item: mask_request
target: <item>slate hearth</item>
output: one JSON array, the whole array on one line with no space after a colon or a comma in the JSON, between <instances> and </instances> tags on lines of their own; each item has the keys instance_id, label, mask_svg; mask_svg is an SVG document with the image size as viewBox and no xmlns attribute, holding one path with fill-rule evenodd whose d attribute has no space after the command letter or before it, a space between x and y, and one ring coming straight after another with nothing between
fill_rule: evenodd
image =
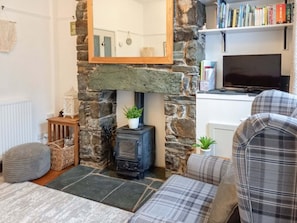
<instances>
[{"instance_id":1,"label":"slate hearth","mask_svg":"<svg viewBox=\"0 0 297 223\"><path fill-rule=\"evenodd\" d=\"M96 169L90 167L79 165L62 174L62 175L46 185L48 187L62 191L112 206L133 212L134 212L161 186L165 179L165 170L161 168L155 168L150 171L146 171L144 179L131 179L126 177L118 176L114 169L110 168L102 170Z\"/></svg>"}]
</instances>

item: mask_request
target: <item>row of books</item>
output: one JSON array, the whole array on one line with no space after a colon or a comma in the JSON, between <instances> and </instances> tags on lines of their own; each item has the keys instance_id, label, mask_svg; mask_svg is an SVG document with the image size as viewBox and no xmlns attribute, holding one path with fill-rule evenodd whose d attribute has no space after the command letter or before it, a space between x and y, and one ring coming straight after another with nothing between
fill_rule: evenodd
<instances>
[{"instance_id":1,"label":"row of books","mask_svg":"<svg viewBox=\"0 0 297 223\"><path fill-rule=\"evenodd\" d=\"M239 8L233 8L227 3L223 0L217 0L217 28L241 27L248 26L252 26L271 25L278 24L289 23L293 22L294 3L282 3L272 4L264 6L251 6L249 3L240 5Z\"/></svg>"}]
</instances>

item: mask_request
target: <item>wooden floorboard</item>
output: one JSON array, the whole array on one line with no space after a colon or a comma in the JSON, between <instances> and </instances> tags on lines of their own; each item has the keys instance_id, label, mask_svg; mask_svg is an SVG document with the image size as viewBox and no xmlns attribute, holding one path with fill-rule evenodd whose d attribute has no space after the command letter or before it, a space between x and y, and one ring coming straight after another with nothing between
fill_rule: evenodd
<instances>
[{"instance_id":1,"label":"wooden floorboard","mask_svg":"<svg viewBox=\"0 0 297 223\"><path fill-rule=\"evenodd\" d=\"M70 166L60 171L51 170L46 174L42 177L34 180L32 182L43 186L45 185L59 176L68 170L74 167L73 165Z\"/></svg>"}]
</instances>

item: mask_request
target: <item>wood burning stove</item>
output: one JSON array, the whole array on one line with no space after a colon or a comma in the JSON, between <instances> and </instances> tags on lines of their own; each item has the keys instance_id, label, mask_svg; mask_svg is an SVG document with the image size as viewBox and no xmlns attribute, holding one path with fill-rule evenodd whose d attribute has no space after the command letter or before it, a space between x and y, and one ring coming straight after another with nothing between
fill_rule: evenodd
<instances>
[{"instance_id":1,"label":"wood burning stove","mask_svg":"<svg viewBox=\"0 0 297 223\"><path fill-rule=\"evenodd\" d=\"M115 153L116 170L118 174L130 176L134 177L143 178L144 176L144 172L150 168L154 164L155 158L155 127L146 125L145 125L137 129L130 129L126 126L117 129Z\"/></svg>"},{"instance_id":2,"label":"wood burning stove","mask_svg":"<svg viewBox=\"0 0 297 223\"><path fill-rule=\"evenodd\" d=\"M127 125L117 129L116 136L115 156L115 160L116 170L118 174L141 178L145 177L144 176L144 172L150 168L154 164L155 160L155 127L147 125L144 125L143 120L144 109L139 121L139 129L129 129ZM144 108L144 94L145 93L135 92L134 96L135 106L138 108Z\"/></svg>"}]
</instances>

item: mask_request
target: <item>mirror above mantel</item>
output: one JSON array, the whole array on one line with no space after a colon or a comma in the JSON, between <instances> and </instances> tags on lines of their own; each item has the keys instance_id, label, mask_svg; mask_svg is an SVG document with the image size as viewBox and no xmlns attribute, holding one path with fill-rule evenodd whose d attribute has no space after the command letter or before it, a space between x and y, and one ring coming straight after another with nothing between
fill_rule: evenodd
<instances>
[{"instance_id":1,"label":"mirror above mantel","mask_svg":"<svg viewBox=\"0 0 297 223\"><path fill-rule=\"evenodd\" d=\"M173 64L173 0L87 0L88 18L88 54L90 63L126 64Z\"/></svg>"}]
</instances>

